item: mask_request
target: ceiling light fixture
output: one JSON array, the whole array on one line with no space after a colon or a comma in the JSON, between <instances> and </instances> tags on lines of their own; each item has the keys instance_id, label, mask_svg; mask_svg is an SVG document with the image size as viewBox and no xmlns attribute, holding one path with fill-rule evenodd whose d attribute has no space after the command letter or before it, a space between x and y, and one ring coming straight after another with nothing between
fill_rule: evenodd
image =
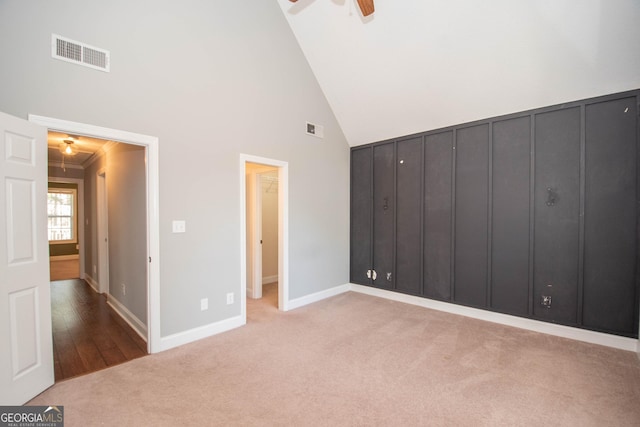
<instances>
[{"instance_id":1,"label":"ceiling light fixture","mask_svg":"<svg viewBox=\"0 0 640 427\"><path fill-rule=\"evenodd\" d=\"M76 146L74 145L74 141L69 139L65 139L59 146L59 150L63 155L72 156L76 154L77 154L78 150Z\"/></svg>"}]
</instances>

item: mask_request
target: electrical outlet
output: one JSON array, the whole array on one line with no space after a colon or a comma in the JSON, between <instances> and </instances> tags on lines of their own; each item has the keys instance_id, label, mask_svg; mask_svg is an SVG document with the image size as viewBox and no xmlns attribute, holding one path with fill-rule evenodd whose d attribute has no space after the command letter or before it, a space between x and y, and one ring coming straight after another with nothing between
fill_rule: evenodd
<instances>
[{"instance_id":1,"label":"electrical outlet","mask_svg":"<svg viewBox=\"0 0 640 427\"><path fill-rule=\"evenodd\" d=\"M97 266L95 265L93 265L93 274L95 275L97 272Z\"/></svg>"},{"instance_id":2,"label":"electrical outlet","mask_svg":"<svg viewBox=\"0 0 640 427\"><path fill-rule=\"evenodd\" d=\"M204 298L200 300L201 304L201 311L209 310L208 309L208 298Z\"/></svg>"},{"instance_id":3,"label":"electrical outlet","mask_svg":"<svg viewBox=\"0 0 640 427\"><path fill-rule=\"evenodd\" d=\"M227 305L230 305L234 303L234 293L227 293L226 298L227 296Z\"/></svg>"},{"instance_id":4,"label":"electrical outlet","mask_svg":"<svg viewBox=\"0 0 640 427\"><path fill-rule=\"evenodd\" d=\"M122 295L126 295L126 284L122 283L121 288L122 286Z\"/></svg>"},{"instance_id":5,"label":"electrical outlet","mask_svg":"<svg viewBox=\"0 0 640 427\"><path fill-rule=\"evenodd\" d=\"M552 297L543 295L542 297L541 304L544 307L549 308L547 309L551 308L552 301Z\"/></svg>"}]
</instances>

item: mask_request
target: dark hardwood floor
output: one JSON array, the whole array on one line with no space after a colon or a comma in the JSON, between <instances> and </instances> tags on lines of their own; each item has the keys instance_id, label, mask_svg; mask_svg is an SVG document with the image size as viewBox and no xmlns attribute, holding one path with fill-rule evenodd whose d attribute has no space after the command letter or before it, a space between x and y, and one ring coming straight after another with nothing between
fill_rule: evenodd
<instances>
[{"instance_id":1,"label":"dark hardwood floor","mask_svg":"<svg viewBox=\"0 0 640 427\"><path fill-rule=\"evenodd\" d=\"M89 373L146 355L147 343L107 305L105 296L97 293L82 279L51 281L52 322L55 378L56 382L65 379Z\"/></svg>"}]
</instances>

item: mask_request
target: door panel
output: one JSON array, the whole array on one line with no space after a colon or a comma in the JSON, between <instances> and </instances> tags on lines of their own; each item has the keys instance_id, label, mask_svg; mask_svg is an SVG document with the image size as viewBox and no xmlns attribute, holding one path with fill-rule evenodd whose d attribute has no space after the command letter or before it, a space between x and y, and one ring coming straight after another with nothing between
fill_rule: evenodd
<instances>
[{"instance_id":1,"label":"door panel","mask_svg":"<svg viewBox=\"0 0 640 427\"><path fill-rule=\"evenodd\" d=\"M493 126L492 199L492 267L491 302L494 309L512 314L527 315L529 303L529 228L530 184L530 117L519 118L495 122Z\"/></svg>"},{"instance_id":2,"label":"door panel","mask_svg":"<svg viewBox=\"0 0 640 427\"><path fill-rule=\"evenodd\" d=\"M488 124L460 129L457 133L456 143L455 244L455 268L454 301L478 307L486 307L488 258L487 244L488 218Z\"/></svg>"},{"instance_id":3,"label":"door panel","mask_svg":"<svg viewBox=\"0 0 640 427\"><path fill-rule=\"evenodd\" d=\"M0 353L0 405L18 405L24 403L54 383L52 345L47 226L47 175L46 130L23 120L0 113L0 254L0 306L8 308L0 311L0 340L3 344Z\"/></svg>"},{"instance_id":4,"label":"door panel","mask_svg":"<svg viewBox=\"0 0 640 427\"><path fill-rule=\"evenodd\" d=\"M631 97L586 106L586 130L585 155L586 163L585 204L585 242L583 322L585 326L602 330L630 334L638 331L634 313L637 301L635 280L636 268L637 237L635 231L637 222L636 199L637 155L636 138L637 120L636 97Z\"/></svg>"},{"instance_id":5,"label":"door panel","mask_svg":"<svg viewBox=\"0 0 640 427\"><path fill-rule=\"evenodd\" d=\"M374 286L387 289L393 289L395 279L393 273L394 268L395 220L395 185L394 180L395 172L394 165L394 143L373 146L373 234L374 238L373 245L373 269L378 275L373 281Z\"/></svg>"},{"instance_id":6,"label":"door panel","mask_svg":"<svg viewBox=\"0 0 640 427\"><path fill-rule=\"evenodd\" d=\"M534 315L542 319L574 325L577 321L577 301L579 254L580 173L580 108L576 107L535 115L535 213L534 252L535 259L534 274ZM547 308L541 304L543 296L551 296L551 307Z\"/></svg>"},{"instance_id":7,"label":"door panel","mask_svg":"<svg viewBox=\"0 0 640 427\"><path fill-rule=\"evenodd\" d=\"M368 147L351 151L351 198L350 261L350 282L358 284L370 285L371 281L367 276L367 271L372 268L371 251L372 247L371 238L371 205L372 149Z\"/></svg>"},{"instance_id":8,"label":"door panel","mask_svg":"<svg viewBox=\"0 0 640 427\"><path fill-rule=\"evenodd\" d=\"M397 142L397 157L396 161L397 175L397 188L396 195L397 199L396 216L396 289L413 294L421 294L422 278L421 250L422 242L421 214L422 198L422 161L423 157L422 150L422 137Z\"/></svg>"},{"instance_id":9,"label":"door panel","mask_svg":"<svg viewBox=\"0 0 640 427\"><path fill-rule=\"evenodd\" d=\"M453 132L449 131L425 137L424 185L424 295L433 298L444 300L451 300L451 227L452 205L452 171L453 149Z\"/></svg>"}]
</instances>

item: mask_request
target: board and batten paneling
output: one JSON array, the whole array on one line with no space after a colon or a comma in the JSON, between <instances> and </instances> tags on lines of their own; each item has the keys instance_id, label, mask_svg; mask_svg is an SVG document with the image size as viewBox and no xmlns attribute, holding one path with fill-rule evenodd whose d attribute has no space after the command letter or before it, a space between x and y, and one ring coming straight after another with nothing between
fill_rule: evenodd
<instances>
[{"instance_id":1,"label":"board and batten paneling","mask_svg":"<svg viewBox=\"0 0 640 427\"><path fill-rule=\"evenodd\" d=\"M394 273L395 217L395 199L396 195L394 182L395 168L395 145L391 143L374 146L373 153L373 269L376 273L373 282L374 286L386 289L394 289Z\"/></svg>"},{"instance_id":2,"label":"board and batten paneling","mask_svg":"<svg viewBox=\"0 0 640 427\"><path fill-rule=\"evenodd\" d=\"M371 185L372 163L371 146L351 151L351 200L350 241L354 243L350 244L350 282L358 284L370 284L367 273L371 268L372 233L371 210Z\"/></svg>"},{"instance_id":3,"label":"board and batten paneling","mask_svg":"<svg viewBox=\"0 0 640 427\"><path fill-rule=\"evenodd\" d=\"M575 107L547 112L535 115L535 204L534 215L535 219L534 254L534 315L541 319L569 324L577 324L578 296L580 189L580 107ZM550 296L552 302L549 308L541 305L542 296Z\"/></svg>"},{"instance_id":4,"label":"board and batten paneling","mask_svg":"<svg viewBox=\"0 0 640 427\"><path fill-rule=\"evenodd\" d=\"M489 161L489 124L484 124L458 130L456 142L455 209L455 254L454 301L467 305L482 307L486 306L487 298L488 251L487 230L488 223Z\"/></svg>"},{"instance_id":5,"label":"board and batten paneling","mask_svg":"<svg viewBox=\"0 0 640 427\"><path fill-rule=\"evenodd\" d=\"M635 292L637 244L636 240L637 152L636 137L638 112L635 96L586 105L585 154L586 181L585 186L585 242L583 323L587 326L604 331L620 331L632 333L637 324L634 314L637 296Z\"/></svg>"},{"instance_id":6,"label":"board and batten paneling","mask_svg":"<svg viewBox=\"0 0 640 427\"><path fill-rule=\"evenodd\" d=\"M363 204L363 212L352 212L352 220L362 218L362 224L352 225L352 272L356 262L360 277L370 268L377 271L377 278L363 284L528 318L626 336L637 336L639 304L638 253L639 232L638 107L640 91L631 91L513 114L352 148L352 210ZM360 244L357 238L372 229ZM366 191L367 197L355 193Z\"/></svg>"},{"instance_id":7,"label":"board and batten paneling","mask_svg":"<svg viewBox=\"0 0 640 427\"><path fill-rule=\"evenodd\" d=\"M421 248L422 244L422 217L421 213L422 207L422 186L423 148L422 137L397 142L396 166L397 170L396 181L396 254L395 283L396 289L413 294L420 294L422 286Z\"/></svg>"},{"instance_id":8,"label":"board and batten paneling","mask_svg":"<svg viewBox=\"0 0 640 427\"><path fill-rule=\"evenodd\" d=\"M491 284L491 307L498 311L520 315L528 315L529 301L530 208L531 118L529 116L493 122L492 160L492 199Z\"/></svg>"},{"instance_id":9,"label":"board and batten paneling","mask_svg":"<svg viewBox=\"0 0 640 427\"><path fill-rule=\"evenodd\" d=\"M425 296L436 299L449 301L452 295L451 291L452 229L452 184L453 162L453 130L425 136L424 159L424 258L423 265L424 275L423 292Z\"/></svg>"}]
</instances>

